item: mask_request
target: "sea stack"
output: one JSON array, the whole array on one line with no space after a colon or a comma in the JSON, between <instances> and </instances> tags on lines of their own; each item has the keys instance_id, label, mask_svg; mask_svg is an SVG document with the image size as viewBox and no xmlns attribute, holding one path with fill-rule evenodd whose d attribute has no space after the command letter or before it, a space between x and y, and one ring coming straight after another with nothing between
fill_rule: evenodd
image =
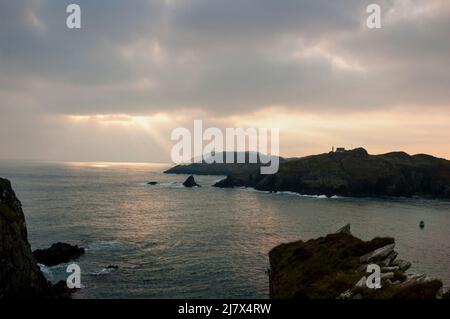
<instances>
[{"instance_id":1,"label":"sea stack","mask_svg":"<svg viewBox=\"0 0 450 319\"><path fill-rule=\"evenodd\" d=\"M191 176L193 175L189 176L183 184L183 186L190 188L193 187L201 187L201 186L197 184L193 176Z\"/></svg>"}]
</instances>

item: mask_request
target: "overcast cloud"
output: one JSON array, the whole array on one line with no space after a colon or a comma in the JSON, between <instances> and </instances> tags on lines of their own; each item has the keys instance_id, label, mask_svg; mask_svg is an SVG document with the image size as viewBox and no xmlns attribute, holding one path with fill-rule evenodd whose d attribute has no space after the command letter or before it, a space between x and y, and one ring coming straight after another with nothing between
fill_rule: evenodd
<instances>
[{"instance_id":1,"label":"overcast cloud","mask_svg":"<svg viewBox=\"0 0 450 319\"><path fill-rule=\"evenodd\" d=\"M292 114L315 114L319 116L337 116L395 110L403 114L413 114L416 118L437 111L443 118L450 119L450 2L446 0L281 0L210 0L120 1L0 0L0 141L1 157L98 160L167 160L168 155L143 154L138 146L125 157L115 155L116 150L126 145L129 139L121 139L121 133L91 124L68 131L67 118L75 116L126 114L132 116L175 115L200 113L211 121L252 115L269 108L277 107L288 117ZM383 29L370 31L365 25L367 5L374 1L382 6ZM82 7L82 30L68 30L65 25L67 4L74 2ZM167 139L173 124L167 123L159 132ZM409 130L397 140L399 145L408 145ZM450 139L449 133L439 133L434 138L445 139L447 147ZM161 143L149 141L145 147L159 149ZM98 144L105 146L102 152L98 152ZM446 156L445 152L434 152Z\"/></svg>"}]
</instances>

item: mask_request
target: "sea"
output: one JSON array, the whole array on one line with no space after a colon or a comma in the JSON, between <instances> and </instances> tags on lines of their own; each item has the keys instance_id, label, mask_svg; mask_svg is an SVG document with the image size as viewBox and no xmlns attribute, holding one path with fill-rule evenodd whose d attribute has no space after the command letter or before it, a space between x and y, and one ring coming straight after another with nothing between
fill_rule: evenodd
<instances>
[{"instance_id":1,"label":"sea","mask_svg":"<svg viewBox=\"0 0 450 319\"><path fill-rule=\"evenodd\" d=\"M269 265L268 252L281 243L320 237L335 231L350 222L354 236L367 240L380 236L391 236L395 238L399 258L411 261L413 265L409 272L425 273L432 277L441 279L446 287L450 286L450 201L415 198L359 198L308 196L290 193L273 194L243 188L223 189L211 187L222 176L195 176L196 181L203 187L189 189L181 185L188 176L162 174L169 164L106 163L8 161L3 159L0 163L0 176L11 180L14 189L23 206L32 249L46 248L57 242L76 244L86 249L85 254L73 262L80 266L82 288L74 294L74 298L269 298L269 285L267 271ZM54 282L67 279L67 263L51 267L40 266L47 278ZM425 221L425 229L419 229L419 223ZM154 180L158 185L147 185Z\"/></svg>"}]
</instances>

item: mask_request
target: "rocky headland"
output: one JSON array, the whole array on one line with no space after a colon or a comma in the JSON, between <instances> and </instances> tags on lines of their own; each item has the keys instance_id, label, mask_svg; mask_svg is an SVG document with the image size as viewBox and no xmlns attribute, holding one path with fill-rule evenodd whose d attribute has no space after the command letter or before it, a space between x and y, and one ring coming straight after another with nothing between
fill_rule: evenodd
<instances>
[{"instance_id":1,"label":"rocky headland","mask_svg":"<svg viewBox=\"0 0 450 319\"><path fill-rule=\"evenodd\" d=\"M395 250L395 240L391 238L376 238L370 241L363 241L353 236L350 232L350 226L348 225L336 233L306 241L299 241L280 245L271 250L269 254L270 266L269 274L270 286L270 297L276 299L436 299L449 298L449 293L443 291L443 285L440 280L431 278L424 274L407 273L412 263L398 258L398 254ZM368 288L367 282L371 273L366 272L369 264L375 264L379 266L381 271L381 289Z\"/></svg>"},{"instance_id":2,"label":"rocky headland","mask_svg":"<svg viewBox=\"0 0 450 319\"><path fill-rule=\"evenodd\" d=\"M248 173L252 173L258 171L262 165L260 160L260 156L266 161L270 160L267 156L257 153L253 153L257 158L257 163L250 163L250 152L222 152L217 155L222 159L222 163L208 163L204 160L200 163L183 164L177 165L165 171L166 174L177 174L200 175L210 175L227 176L231 174L236 175L242 174L243 172ZM238 155L241 154L245 160L245 163L238 163ZM280 164L289 160L279 157ZM233 163L228 162L227 157L233 159Z\"/></svg>"},{"instance_id":3,"label":"rocky headland","mask_svg":"<svg viewBox=\"0 0 450 319\"><path fill-rule=\"evenodd\" d=\"M423 154L412 155L402 152L395 152L379 155L370 155L363 147L348 151L327 153L300 158L286 159L280 162L279 172L272 175L261 175L257 165L250 167L243 164L193 164L185 166L178 166L165 172L170 173L184 173L188 172L197 174L201 169L203 173L221 175L226 173L227 177L213 186L220 187L251 187L257 190L274 192L288 191L306 195L346 196L355 197L377 197L381 196L404 197L420 196L424 197L450 199L450 161ZM219 165L228 165L228 172L218 169Z\"/></svg>"}]
</instances>

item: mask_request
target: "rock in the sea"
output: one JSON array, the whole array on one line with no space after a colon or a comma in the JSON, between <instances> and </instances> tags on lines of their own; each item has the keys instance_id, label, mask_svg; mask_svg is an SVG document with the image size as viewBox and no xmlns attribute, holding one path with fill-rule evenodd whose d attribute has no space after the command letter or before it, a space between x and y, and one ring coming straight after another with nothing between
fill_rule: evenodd
<instances>
[{"instance_id":1,"label":"rock in the sea","mask_svg":"<svg viewBox=\"0 0 450 319\"><path fill-rule=\"evenodd\" d=\"M197 184L193 176L191 176L193 175L189 176L183 184L183 186L188 187L199 187L201 186Z\"/></svg>"},{"instance_id":2,"label":"rock in the sea","mask_svg":"<svg viewBox=\"0 0 450 319\"><path fill-rule=\"evenodd\" d=\"M226 178L219 181L214 184L213 187L223 188L227 188L242 187L252 186L252 184L248 182L248 180L246 179L251 179L251 175L249 178L246 177L242 178L238 176L232 176L230 175L226 177Z\"/></svg>"},{"instance_id":3,"label":"rock in the sea","mask_svg":"<svg viewBox=\"0 0 450 319\"><path fill-rule=\"evenodd\" d=\"M75 246L65 243L59 243L53 244L50 248L46 249L39 249L34 251L33 253L38 263L42 264L46 266L53 266L61 263L65 263L70 261L81 256L85 252L84 248L81 248L76 245Z\"/></svg>"},{"instance_id":4,"label":"rock in the sea","mask_svg":"<svg viewBox=\"0 0 450 319\"><path fill-rule=\"evenodd\" d=\"M213 187L224 188L232 188L237 186L239 184L234 181L233 177L229 176L226 177L226 178L219 181L214 184Z\"/></svg>"},{"instance_id":5,"label":"rock in the sea","mask_svg":"<svg viewBox=\"0 0 450 319\"><path fill-rule=\"evenodd\" d=\"M20 201L17 198L12 188L9 180L0 178L0 299L33 299L58 298L65 297L61 289L55 289L45 278L36 262L27 238L27 230L24 215Z\"/></svg>"},{"instance_id":6,"label":"rock in the sea","mask_svg":"<svg viewBox=\"0 0 450 319\"><path fill-rule=\"evenodd\" d=\"M109 265L105 268L108 269L117 269L120 267L116 265Z\"/></svg>"},{"instance_id":7,"label":"rock in the sea","mask_svg":"<svg viewBox=\"0 0 450 319\"><path fill-rule=\"evenodd\" d=\"M148 185L152 185L153 186L158 184L159 183L155 181L151 181L146 184Z\"/></svg>"},{"instance_id":8,"label":"rock in the sea","mask_svg":"<svg viewBox=\"0 0 450 319\"><path fill-rule=\"evenodd\" d=\"M365 255L360 258L361 263L369 263L379 261L384 259L390 255L393 251L395 247L395 244L389 244Z\"/></svg>"}]
</instances>

